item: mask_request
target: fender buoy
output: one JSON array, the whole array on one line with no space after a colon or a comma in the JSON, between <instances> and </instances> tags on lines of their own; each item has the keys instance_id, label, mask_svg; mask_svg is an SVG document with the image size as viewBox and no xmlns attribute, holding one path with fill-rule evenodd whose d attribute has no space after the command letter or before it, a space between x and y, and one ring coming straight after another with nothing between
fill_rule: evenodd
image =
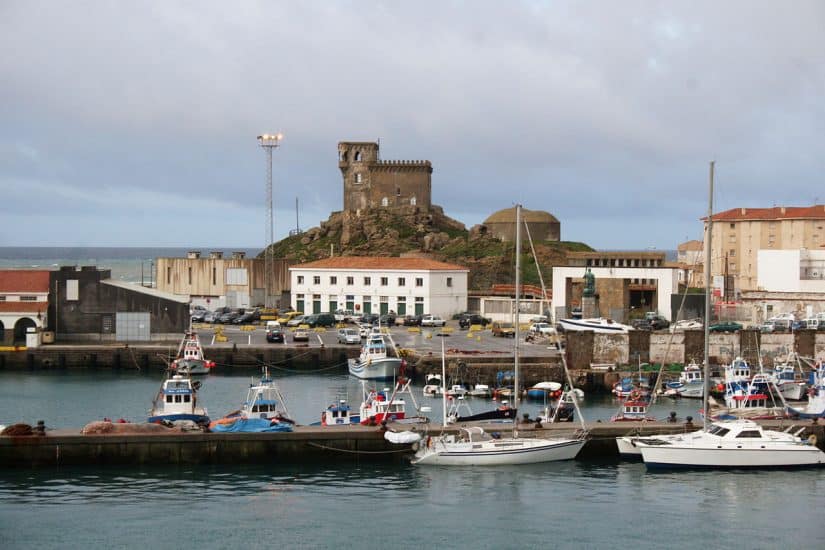
<instances>
[{"instance_id":1,"label":"fender buoy","mask_svg":"<svg viewBox=\"0 0 825 550\"><path fill-rule=\"evenodd\" d=\"M431 436L428 436L427 439L426 443L426 447L429 449L432 449L433 445Z\"/></svg>"},{"instance_id":2,"label":"fender buoy","mask_svg":"<svg viewBox=\"0 0 825 550\"><path fill-rule=\"evenodd\" d=\"M807 440L808 444L812 446L816 446L817 442L817 436L814 434L810 434L812 435L809 435Z\"/></svg>"},{"instance_id":3,"label":"fender buoy","mask_svg":"<svg viewBox=\"0 0 825 550\"><path fill-rule=\"evenodd\" d=\"M419 449L419 442L417 441L412 443L411 447L413 451L418 451Z\"/></svg>"}]
</instances>

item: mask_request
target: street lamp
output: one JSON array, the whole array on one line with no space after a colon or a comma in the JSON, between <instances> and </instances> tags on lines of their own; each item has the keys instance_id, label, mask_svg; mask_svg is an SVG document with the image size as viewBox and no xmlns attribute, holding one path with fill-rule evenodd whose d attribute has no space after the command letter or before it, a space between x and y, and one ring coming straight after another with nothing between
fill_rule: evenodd
<instances>
[{"instance_id":1,"label":"street lamp","mask_svg":"<svg viewBox=\"0 0 825 550\"><path fill-rule=\"evenodd\" d=\"M274 241L273 212L272 167L272 150L278 147L283 137L282 133L276 134L265 134L257 136L258 143L260 147L264 148L267 154L267 173L266 196L267 214L265 260L265 298L264 303L267 308L271 307L270 294L270 280L272 276L273 266L273 261L271 247Z\"/></svg>"}]
</instances>

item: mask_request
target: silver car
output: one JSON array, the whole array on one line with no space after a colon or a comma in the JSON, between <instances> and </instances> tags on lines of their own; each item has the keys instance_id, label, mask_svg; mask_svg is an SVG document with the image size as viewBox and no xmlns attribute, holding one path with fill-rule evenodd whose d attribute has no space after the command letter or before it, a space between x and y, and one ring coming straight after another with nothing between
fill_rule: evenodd
<instances>
[{"instance_id":1,"label":"silver car","mask_svg":"<svg viewBox=\"0 0 825 550\"><path fill-rule=\"evenodd\" d=\"M339 344L360 344L361 338L358 331L354 329L350 328L344 329L339 329L337 333L337 340Z\"/></svg>"}]
</instances>

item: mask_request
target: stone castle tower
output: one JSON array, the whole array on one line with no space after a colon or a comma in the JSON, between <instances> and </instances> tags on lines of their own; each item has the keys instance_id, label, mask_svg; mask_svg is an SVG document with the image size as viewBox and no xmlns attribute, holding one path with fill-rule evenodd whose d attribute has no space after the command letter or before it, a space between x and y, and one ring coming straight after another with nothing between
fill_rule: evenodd
<instances>
[{"instance_id":1,"label":"stone castle tower","mask_svg":"<svg viewBox=\"0 0 825 550\"><path fill-rule=\"evenodd\" d=\"M431 207L431 181L432 167L430 161L382 161L379 157L379 144L374 142L338 142L339 166L342 173L344 188L344 211L359 213L365 209L386 207L415 206L421 211L429 211Z\"/></svg>"}]
</instances>

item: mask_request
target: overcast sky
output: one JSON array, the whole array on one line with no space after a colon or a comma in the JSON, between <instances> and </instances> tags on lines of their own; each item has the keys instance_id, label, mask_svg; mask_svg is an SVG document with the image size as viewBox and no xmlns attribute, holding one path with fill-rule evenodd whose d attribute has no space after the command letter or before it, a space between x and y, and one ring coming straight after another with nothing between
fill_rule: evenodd
<instances>
[{"instance_id":1,"label":"overcast sky","mask_svg":"<svg viewBox=\"0 0 825 550\"><path fill-rule=\"evenodd\" d=\"M311 228L342 207L342 181L337 165L337 141L380 139L382 159L429 159L433 164L433 201L468 227L515 203L553 213L562 223L562 238L610 249L675 248L680 241L702 237L699 219L707 210L708 161L717 160L716 209L825 203L825 2L632 2L297 2L110 2L2 0L0 10L0 246L261 246L266 242L265 155L255 140L260 133L282 131L285 137L274 158L276 240L295 226L295 198L299 199L301 228Z\"/></svg>"}]
</instances>

